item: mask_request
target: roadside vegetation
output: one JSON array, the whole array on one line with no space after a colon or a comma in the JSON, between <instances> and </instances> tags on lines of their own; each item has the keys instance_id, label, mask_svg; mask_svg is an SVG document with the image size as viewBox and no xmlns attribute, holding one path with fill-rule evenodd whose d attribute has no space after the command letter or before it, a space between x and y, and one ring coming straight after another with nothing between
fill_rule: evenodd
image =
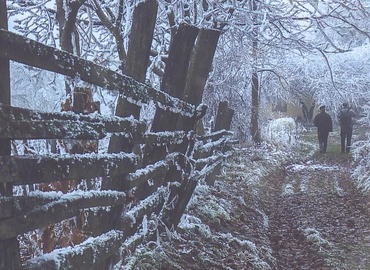
<instances>
[{"instance_id":1,"label":"roadside vegetation","mask_svg":"<svg viewBox=\"0 0 370 270\"><path fill-rule=\"evenodd\" d=\"M340 154L339 132L337 128L330 136L327 154L320 154L317 147L316 129L312 126L293 129L287 133L292 135L291 144L276 144L276 132L274 136L275 144L267 141L258 147L250 145L236 149L222 174L212 188L203 184L198 185L194 198L190 202L177 230L171 230L139 249L128 259L131 269L349 269L365 269L370 263L366 261L370 237L366 238L370 217L364 205L365 197L355 186L351 174L355 165L352 154ZM355 141L363 137L363 129L356 128L354 137ZM282 130L280 136L287 135ZM286 124L291 120L284 120Z\"/></svg>"}]
</instances>

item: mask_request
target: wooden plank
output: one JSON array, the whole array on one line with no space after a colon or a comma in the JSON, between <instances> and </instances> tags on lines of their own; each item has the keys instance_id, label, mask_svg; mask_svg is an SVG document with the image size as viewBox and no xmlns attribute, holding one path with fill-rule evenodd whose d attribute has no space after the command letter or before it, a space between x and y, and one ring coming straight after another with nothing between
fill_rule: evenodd
<instances>
[{"instance_id":1,"label":"wooden plank","mask_svg":"<svg viewBox=\"0 0 370 270\"><path fill-rule=\"evenodd\" d=\"M199 32L199 29L184 23L178 26L176 33L173 37L166 62L165 72L161 84L161 88L169 94L178 98L183 98L191 55L194 45L194 43ZM176 130L176 125L179 114L168 110L157 107L152 124L151 131L155 132L162 131L172 131ZM167 152L166 148L162 146L158 147L150 144L147 144L144 150L143 164L150 164L162 159L166 156ZM196 115L196 111L194 111L193 115L187 115L191 118ZM186 130L185 128L181 128L178 130ZM184 154L185 154L184 147L182 148Z\"/></svg>"},{"instance_id":2,"label":"wooden plank","mask_svg":"<svg viewBox=\"0 0 370 270\"><path fill-rule=\"evenodd\" d=\"M126 201L126 193L114 191L91 191L87 192L79 191L74 191L76 192L68 193L56 198L56 200L39 207L30 212L8 219L0 221L0 240L11 238L23 233L39 228L43 227L51 223L55 223L78 215L80 210L82 209L100 206L104 206L123 205Z\"/></svg>"},{"instance_id":3,"label":"wooden plank","mask_svg":"<svg viewBox=\"0 0 370 270\"><path fill-rule=\"evenodd\" d=\"M0 56L18 62L65 75L73 78L77 77L84 81L91 83L110 90L117 90L124 96L131 99L135 103L147 103L152 100L161 104L165 108L185 115L192 116L195 111L195 107L177 98L174 98L162 91L153 88L147 85L140 83L128 76L120 74L101 66L97 65L92 62L78 57L65 51L54 48L5 30L0 30Z\"/></svg>"},{"instance_id":4,"label":"wooden plank","mask_svg":"<svg viewBox=\"0 0 370 270\"><path fill-rule=\"evenodd\" d=\"M124 185L126 190L139 186L145 183L150 179L153 181L158 178L163 179L166 173L170 167L175 165L179 158L183 155L179 153L173 153L169 155L164 159L153 164L150 164L145 167L127 175Z\"/></svg>"},{"instance_id":5,"label":"wooden plank","mask_svg":"<svg viewBox=\"0 0 370 270\"><path fill-rule=\"evenodd\" d=\"M212 133L205 135L198 135L197 134L196 139L204 142L208 140L213 140L211 141L219 140L220 138L228 136L228 137L233 135L234 134L233 132L228 130L222 129L223 130L216 131Z\"/></svg>"},{"instance_id":6,"label":"wooden plank","mask_svg":"<svg viewBox=\"0 0 370 270\"><path fill-rule=\"evenodd\" d=\"M124 74L125 74L140 82L145 82L147 70L149 64L150 52L156 21L158 5L157 0L153 0L149 1L144 1L136 5L133 12L130 35L127 46L127 55L125 59L121 58L119 59L124 62L122 69ZM140 119L140 111L141 107L122 97L118 97L115 115L124 116L128 116L133 115L136 119ZM117 147L112 145L113 149ZM111 143L115 143L112 140Z\"/></svg>"},{"instance_id":7,"label":"wooden plank","mask_svg":"<svg viewBox=\"0 0 370 270\"><path fill-rule=\"evenodd\" d=\"M106 136L104 124L100 123L87 123L79 121L38 121L24 122L4 121L0 118L0 139L11 139L15 140L28 139L79 139L92 140L101 139Z\"/></svg>"},{"instance_id":8,"label":"wooden plank","mask_svg":"<svg viewBox=\"0 0 370 270\"><path fill-rule=\"evenodd\" d=\"M9 123L26 122L38 122L42 121L51 122L56 121L65 122L73 122L84 123L87 125L104 125L105 129L105 132L128 132L132 133L143 134L146 129L146 125L143 121L139 121L131 117L127 118L124 118L116 116L112 116L106 117L99 114L92 114L88 115L76 114L72 112L64 112L60 113L54 112L44 112L6 105L0 103L0 123L4 123L9 122Z\"/></svg>"},{"instance_id":9,"label":"wooden plank","mask_svg":"<svg viewBox=\"0 0 370 270\"><path fill-rule=\"evenodd\" d=\"M198 159L205 158L211 155L216 150L222 151L224 147L228 144L229 139L227 138L222 137L216 141L212 141L204 144L203 145L199 145L197 146L193 155L195 159Z\"/></svg>"},{"instance_id":10,"label":"wooden plank","mask_svg":"<svg viewBox=\"0 0 370 270\"><path fill-rule=\"evenodd\" d=\"M6 218L12 215L21 215L26 212L30 211L36 207L50 202L54 200L51 196L40 196L44 193L48 194L57 193L55 192L44 192L36 191L31 193L27 196L4 197L0 197L0 219Z\"/></svg>"},{"instance_id":11,"label":"wooden plank","mask_svg":"<svg viewBox=\"0 0 370 270\"><path fill-rule=\"evenodd\" d=\"M169 56L166 62L165 72L161 84L161 89L173 96L179 98L183 98L191 54L194 46L194 43L199 32L199 29L193 26L183 23L185 24L180 24L172 41L169 51ZM167 110L159 109L157 108L152 125L152 131L156 131L175 130L177 118L178 118L178 112L170 112ZM187 116L191 117L195 115L195 109L193 114Z\"/></svg>"},{"instance_id":12,"label":"wooden plank","mask_svg":"<svg viewBox=\"0 0 370 270\"><path fill-rule=\"evenodd\" d=\"M188 135L183 131L172 131L170 132L151 132L145 133L139 136L138 136L134 134L127 134L123 133L113 134L112 137L114 136L121 137L125 137L128 141L129 143L140 144L148 143L152 144L161 145L168 145L181 144L184 140L188 138ZM193 135L192 133L191 136Z\"/></svg>"},{"instance_id":13,"label":"wooden plank","mask_svg":"<svg viewBox=\"0 0 370 270\"><path fill-rule=\"evenodd\" d=\"M199 32L194 49L193 50L191 56L188 72L184 94L184 101L188 102L196 106L199 106L202 100L204 90L208 75L211 69L214 55L220 34L220 31L211 29L202 28ZM206 109L204 106L204 113L200 115L195 119L180 115L179 116L176 125L176 129L184 130L187 131L194 128L196 122L204 116ZM184 142L183 148L177 147L178 150L183 152L186 146Z\"/></svg>"},{"instance_id":14,"label":"wooden plank","mask_svg":"<svg viewBox=\"0 0 370 270\"><path fill-rule=\"evenodd\" d=\"M167 187L160 187L155 193L140 201L137 205L133 207L128 211L121 215L119 220L116 226L116 229L124 230L125 236L129 236L135 233L139 227L142 223L144 216L150 217L152 213L158 214L162 208L165 201L165 197L167 193Z\"/></svg>"},{"instance_id":15,"label":"wooden plank","mask_svg":"<svg viewBox=\"0 0 370 270\"><path fill-rule=\"evenodd\" d=\"M62 155L34 156L14 156L0 157L0 168L3 168L0 172L0 182L10 182L21 185L26 184L40 183L78 179L86 179L104 176L118 176L126 173L135 171L138 160L137 156L133 154L125 154L121 153L115 154L108 154L104 155L100 154L91 153L89 154Z\"/></svg>"},{"instance_id":16,"label":"wooden plank","mask_svg":"<svg viewBox=\"0 0 370 270\"><path fill-rule=\"evenodd\" d=\"M201 170L207 171L203 169L205 168L208 168L212 166L216 166L218 163L223 161L223 159L225 156L224 154L220 153L221 154L214 155L209 157L196 160L195 165L195 169L198 171L203 171Z\"/></svg>"},{"instance_id":17,"label":"wooden plank","mask_svg":"<svg viewBox=\"0 0 370 270\"><path fill-rule=\"evenodd\" d=\"M118 132L124 132L138 136L143 135L146 130L146 123L142 121L137 120L131 117L127 118L122 118L114 116L111 116L113 117L104 120L106 132L111 132L109 133Z\"/></svg>"},{"instance_id":18,"label":"wooden plank","mask_svg":"<svg viewBox=\"0 0 370 270\"><path fill-rule=\"evenodd\" d=\"M135 234L131 236L132 237L127 238L123 244L122 255L122 259L125 259L126 257L131 255L135 251L138 246L144 242L145 236L145 235L138 233ZM153 236L154 233L152 232L148 235Z\"/></svg>"},{"instance_id":19,"label":"wooden plank","mask_svg":"<svg viewBox=\"0 0 370 270\"><path fill-rule=\"evenodd\" d=\"M205 28L201 28L198 35L194 49L191 56L190 64L186 84L184 96L184 100L188 102L197 106L201 103L206 82L208 78L209 72L211 70L214 56L221 31L212 29Z\"/></svg>"},{"instance_id":20,"label":"wooden plank","mask_svg":"<svg viewBox=\"0 0 370 270\"><path fill-rule=\"evenodd\" d=\"M150 132L146 133L143 137L144 143L163 144L179 144L183 142L189 136L183 131L172 131L170 132L167 131L163 132ZM191 136L194 134L190 134Z\"/></svg>"},{"instance_id":21,"label":"wooden plank","mask_svg":"<svg viewBox=\"0 0 370 270\"><path fill-rule=\"evenodd\" d=\"M225 153L210 157L209 158L197 161L196 166L197 170L196 174L199 180L197 181L201 181L201 179L205 179L204 180L208 185L213 186L216 179L216 176L220 174L222 166L223 161L230 156L231 156L232 152L231 151Z\"/></svg>"},{"instance_id":22,"label":"wooden plank","mask_svg":"<svg viewBox=\"0 0 370 270\"><path fill-rule=\"evenodd\" d=\"M112 230L102 235L94 238L90 238L80 244L73 247L69 247L52 251L52 252L39 257L33 258L25 262L22 269L34 270L39 269L47 270L85 269L96 269L95 266L102 262L113 254L117 254L124 240L123 231Z\"/></svg>"},{"instance_id":23,"label":"wooden plank","mask_svg":"<svg viewBox=\"0 0 370 270\"><path fill-rule=\"evenodd\" d=\"M189 201L198 182L198 179L195 177L193 166L191 166L189 159L186 158L182 160L181 169L181 174L179 178L174 180L177 182L169 184L169 194L167 198L165 203L166 207L162 210L162 214L161 218L166 226L169 228L176 228L185 209Z\"/></svg>"}]
</instances>

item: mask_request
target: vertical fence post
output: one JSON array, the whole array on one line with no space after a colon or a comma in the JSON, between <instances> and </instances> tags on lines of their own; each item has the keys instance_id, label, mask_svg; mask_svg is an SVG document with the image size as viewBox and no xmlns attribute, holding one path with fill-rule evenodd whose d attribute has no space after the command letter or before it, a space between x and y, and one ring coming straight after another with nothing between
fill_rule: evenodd
<instances>
[{"instance_id":1,"label":"vertical fence post","mask_svg":"<svg viewBox=\"0 0 370 270\"><path fill-rule=\"evenodd\" d=\"M0 239L0 269L4 269L11 270L20 268L21 263L19 251L19 244L17 238L13 238L4 240ZM0 58L0 103L10 105L10 79L9 60L4 58ZM8 30L7 13L6 0L0 0L0 29ZM8 140L0 140L0 156L9 156L11 153L11 141L7 139ZM4 183L0 184L0 192L1 196L6 196L11 197L13 194L13 186L9 184Z\"/></svg>"},{"instance_id":2,"label":"vertical fence post","mask_svg":"<svg viewBox=\"0 0 370 270\"><path fill-rule=\"evenodd\" d=\"M161 85L161 89L172 96L180 99L184 96L184 92L190 59L196 38L199 32L199 28L185 24L180 24L170 46L169 55L166 64L165 71ZM179 114L157 107L153 121L151 131L153 132L168 131L172 131L176 130L176 124ZM143 165L146 165L154 163L165 158L167 154L167 146L158 146L155 144L146 144L144 148ZM144 198L153 192L166 181L164 179L154 179L154 185L150 186L146 183L139 187L141 192L137 194L139 198ZM174 170L169 169L166 177L172 178L171 174Z\"/></svg>"},{"instance_id":3,"label":"vertical fence post","mask_svg":"<svg viewBox=\"0 0 370 270\"><path fill-rule=\"evenodd\" d=\"M0 57L0 103L6 105L10 105L10 80L9 61L8 59ZM0 0L0 29L8 30L7 15L6 0ZM10 155L11 151L11 147L10 140L0 140L0 155ZM4 183L1 187L0 192L8 194L12 193L12 188L5 185Z\"/></svg>"},{"instance_id":4,"label":"vertical fence post","mask_svg":"<svg viewBox=\"0 0 370 270\"><path fill-rule=\"evenodd\" d=\"M128 43L127 59L126 60L123 67L123 73L144 84L145 81L147 69L150 58L150 51L153 38L158 8L158 4L156 0L150 0L141 3L136 6L133 15L130 36ZM123 117L128 117L132 115L139 120L141 107L130 102L125 98L119 96L118 98L115 115ZM116 136L113 134L110 140L108 151L114 153L122 151L127 152L139 152L139 149L133 147L135 146L122 136Z\"/></svg>"},{"instance_id":5,"label":"vertical fence post","mask_svg":"<svg viewBox=\"0 0 370 270\"><path fill-rule=\"evenodd\" d=\"M234 110L230 109L228 106L228 102L226 101L221 101L219 104L218 110L215 123L214 131L223 130L221 129L229 130L231 125L232 118L234 113Z\"/></svg>"},{"instance_id":6,"label":"vertical fence post","mask_svg":"<svg viewBox=\"0 0 370 270\"><path fill-rule=\"evenodd\" d=\"M223 130L221 129L229 130L231 125L232 118L234 113L234 110L233 110L228 107L228 102L226 101L221 101L219 104L218 110L216 118L214 131ZM210 174L206 177L205 181L208 185L213 186L217 176L221 173L222 165L222 163L219 163Z\"/></svg>"},{"instance_id":7,"label":"vertical fence post","mask_svg":"<svg viewBox=\"0 0 370 270\"><path fill-rule=\"evenodd\" d=\"M220 31L209 29L200 29L191 57L188 70L183 98L185 101L198 107L202 101L204 90L208 76L212 66L214 55L220 35ZM203 123L200 120L204 115L197 119L190 117L179 115L176 125L176 130L183 130L187 132L196 129L195 125L198 123ZM184 143L174 148L177 151L185 153L186 148L188 147L188 143L185 141Z\"/></svg>"},{"instance_id":8,"label":"vertical fence post","mask_svg":"<svg viewBox=\"0 0 370 270\"><path fill-rule=\"evenodd\" d=\"M194 46L191 55L185 83L184 93L181 97L185 101L198 107L202 100L204 89L212 63L214 55L217 45L220 33L219 31L206 29L200 29ZM184 160L182 167L185 173L179 188L172 187L171 193L168 200L172 202L172 198L177 198L172 209L168 209L166 213L165 220L166 225L170 228L177 226L184 211L190 199L197 184L197 180L189 177L191 170L190 168L186 168ZM201 108L202 112L194 117L190 117L178 115L175 130L183 130L187 132L195 129L196 124L204 115L206 111L206 105ZM183 154L187 150L187 154L191 154L192 150L187 140L184 140L184 143L174 147L174 151L182 152Z\"/></svg>"}]
</instances>

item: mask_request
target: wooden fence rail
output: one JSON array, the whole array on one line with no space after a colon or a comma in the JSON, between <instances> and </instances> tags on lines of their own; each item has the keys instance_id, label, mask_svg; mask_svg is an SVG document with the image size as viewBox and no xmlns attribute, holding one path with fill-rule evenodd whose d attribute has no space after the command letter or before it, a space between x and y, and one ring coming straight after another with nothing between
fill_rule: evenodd
<instances>
[{"instance_id":1,"label":"wooden fence rail","mask_svg":"<svg viewBox=\"0 0 370 270\"><path fill-rule=\"evenodd\" d=\"M211 134L197 136L193 130L196 122L204 116L206 106L197 106L141 83L128 76L119 74L91 62L0 28L0 59L7 59L83 80L95 85L118 91L138 105L152 101L156 104L161 119L171 112L173 124L164 130L158 125L149 132L145 123L132 117L104 116L94 113L89 115L72 112L50 113L15 107L0 99L0 141L45 139L66 140L99 140L109 135L113 138L125 138L125 142L149 150L145 153L130 152L104 153L72 153L39 155L31 154L19 155L1 154L0 159L0 185L8 187L0 190L0 269L105 269L120 260L146 239L151 239L155 232L145 231L143 225L153 214L165 222L160 226L176 227L196 185L202 181L212 184L219 169L232 147L231 132L226 130L222 126L230 127L232 112L223 102L222 106L226 119L218 115L218 130ZM48 226L73 219L82 214L86 214L90 224L91 233L80 243L51 251L40 256L21 261L17 237L22 237L36 230L41 232ZM71 183L96 181L99 186L78 184L60 192L52 183ZM9 187L24 186L28 191L18 196L12 196ZM182 38L186 38L186 30L192 32L194 40L188 43L190 49L199 30L184 27ZM145 158L150 151L156 153L153 157ZM176 118L182 123L176 125ZM9 153L6 149L0 153ZM83 225L74 225L80 229Z\"/></svg>"},{"instance_id":2,"label":"wooden fence rail","mask_svg":"<svg viewBox=\"0 0 370 270\"><path fill-rule=\"evenodd\" d=\"M149 181L159 181L158 186L166 186L164 179L171 168L180 166L180 170L184 170L183 159L189 160L195 170L200 171L196 175L197 181L191 181L195 184L201 179L205 179L226 156L222 154L222 147L228 142L231 133L224 130L205 136L195 136L194 132L189 135L182 131L168 132L142 132L146 129L141 122L133 119L121 119L117 117L107 120L98 115L94 116L77 115L69 113L44 113L8 106L2 105L0 114L7 131L3 138L15 139L44 138L41 136L31 137L29 129L25 130L26 136L19 130L17 125L11 125L20 119L31 122L35 119L44 126L49 122L62 121L59 119L67 119L71 122L79 122L81 128L88 126L92 134L96 129L102 131L104 136L107 131L135 132L140 135L135 142L161 144L167 145L181 143L185 137L195 140L197 145L193 155L198 157L198 160L187 157L177 152L167 155L164 159L143 168L136 167L140 157L132 153L116 153L106 154L96 153L82 154L6 156L0 157L0 183L10 183L14 185L28 185L64 181L102 177L121 177L123 191L115 191L95 190L85 191L77 190L64 194L53 192L43 192L31 193L26 196L0 197L0 241L10 239L33 230L45 227L52 223L56 223L79 215L81 210L96 207L109 207L126 204L132 201L126 193L135 188L140 187ZM135 207L130 210L134 214L126 213L116 227L119 230L101 235L107 243L100 243L102 250L108 250L111 255L117 251L127 237L127 228L136 228L129 231L135 233L145 215L149 216L157 209L161 209L167 200L162 193L161 198L157 198L154 204L152 198L148 197L151 202L146 204L145 199L139 204L140 208ZM91 253L91 246L94 240L89 240L73 248L54 252L61 261L55 263L55 256L45 254L38 259L32 259L24 263L25 269L37 269L41 267L51 267L46 269L61 269L67 264L77 267L83 263L86 268L89 256L101 256L94 261L103 261L109 255L100 251L98 246L92 255L85 255ZM78 139L72 132L59 133L56 129L49 125L52 135L45 138ZM74 254L83 251L83 259L76 259ZM82 139L96 139L101 137L86 135ZM176 178L170 181L184 182L182 178ZM176 193L184 193L185 189L178 189ZM60 125L60 129L68 129L68 126ZM98 128L90 124L100 124ZM181 203L186 206L188 200ZM20 134L14 138L12 134ZM191 191L186 194L191 197ZM216 150L221 152L215 155ZM177 214L179 220L181 215Z\"/></svg>"},{"instance_id":3,"label":"wooden fence rail","mask_svg":"<svg viewBox=\"0 0 370 270\"><path fill-rule=\"evenodd\" d=\"M130 77L120 74L64 51L54 48L5 30L0 30L0 56L14 61L54 72L75 78L78 78L84 81L110 90L118 91L125 96L130 98L139 104L151 101L155 101L162 107L187 116L193 116L196 108L192 105L171 96L166 93L143 84L136 81Z\"/></svg>"}]
</instances>

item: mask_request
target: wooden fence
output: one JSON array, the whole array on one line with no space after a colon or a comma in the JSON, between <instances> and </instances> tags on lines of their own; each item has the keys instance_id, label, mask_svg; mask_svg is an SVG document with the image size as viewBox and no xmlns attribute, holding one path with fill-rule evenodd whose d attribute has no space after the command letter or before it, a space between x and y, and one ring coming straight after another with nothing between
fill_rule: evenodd
<instances>
[{"instance_id":1,"label":"wooden fence","mask_svg":"<svg viewBox=\"0 0 370 270\"><path fill-rule=\"evenodd\" d=\"M128 76L122 75L66 52L50 47L8 31L0 29L0 70L8 71L0 75L2 82L9 72L9 60L51 71L74 78L78 76L83 81L112 90L118 91L138 104L154 101L157 107L156 118L175 120L178 130L157 125L148 131L145 123L130 117L105 117L98 114L84 114L82 109L72 112L48 113L10 106L3 83L0 98L0 269L106 269L129 254L139 244L154 237L156 230L148 232L143 224L154 218L164 222L157 227L158 231L176 227L197 184L202 181L212 185L222 163L232 148L231 134L229 130L232 113L225 102L220 104L214 132L206 135L195 135L194 126L204 115L206 107L193 105L147 85L138 82ZM19 240L33 230L41 230L67 220L75 220L83 215L88 221L90 235L79 244L58 249L34 258L22 260L20 254ZM34 155L10 155L10 144L12 140L70 140L77 145L88 140L97 141L109 135L124 139L125 144L143 151L110 151L106 153L84 153L77 150L62 154ZM68 190L62 192L37 190L20 196L13 196L13 186L37 187L44 183L79 183L84 180L83 188L69 186ZM75 101L78 99L79 89L75 89ZM92 185L91 180L100 183L99 187ZM83 223L74 226L82 231Z\"/></svg>"}]
</instances>

